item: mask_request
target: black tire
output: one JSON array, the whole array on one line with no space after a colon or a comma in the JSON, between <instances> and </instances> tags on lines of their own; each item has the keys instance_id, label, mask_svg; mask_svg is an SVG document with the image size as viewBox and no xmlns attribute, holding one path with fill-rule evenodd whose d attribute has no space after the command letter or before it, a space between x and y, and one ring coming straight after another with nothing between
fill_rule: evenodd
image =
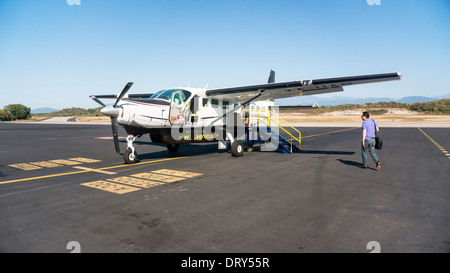
<instances>
[{"instance_id":1,"label":"black tire","mask_svg":"<svg viewBox=\"0 0 450 273\"><path fill-rule=\"evenodd\" d=\"M176 153L178 151L180 144L166 144L168 149L170 153Z\"/></svg>"},{"instance_id":2,"label":"black tire","mask_svg":"<svg viewBox=\"0 0 450 273\"><path fill-rule=\"evenodd\" d=\"M244 148L243 142L239 140L236 140L232 143L231 148L232 156L236 157L240 157L243 156Z\"/></svg>"},{"instance_id":3,"label":"black tire","mask_svg":"<svg viewBox=\"0 0 450 273\"><path fill-rule=\"evenodd\" d=\"M138 162L139 161L138 156L136 150L133 154L132 151L130 148L126 148L128 149L124 152L123 158L125 163L128 164L133 164Z\"/></svg>"}]
</instances>

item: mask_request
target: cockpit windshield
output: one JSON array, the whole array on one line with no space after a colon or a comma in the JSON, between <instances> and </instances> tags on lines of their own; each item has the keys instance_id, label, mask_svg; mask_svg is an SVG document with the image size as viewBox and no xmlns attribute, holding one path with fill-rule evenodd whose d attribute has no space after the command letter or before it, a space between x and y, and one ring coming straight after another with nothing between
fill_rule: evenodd
<instances>
[{"instance_id":1,"label":"cockpit windshield","mask_svg":"<svg viewBox=\"0 0 450 273\"><path fill-rule=\"evenodd\" d=\"M181 95L182 100L185 102L191 96L191 92L181 89L165 89L167 90L162 90L157 92L150 97L150 99L159 99L169 101L171 100L172 96L173 93L179 91Z\"/></svg>"}]
</instances>

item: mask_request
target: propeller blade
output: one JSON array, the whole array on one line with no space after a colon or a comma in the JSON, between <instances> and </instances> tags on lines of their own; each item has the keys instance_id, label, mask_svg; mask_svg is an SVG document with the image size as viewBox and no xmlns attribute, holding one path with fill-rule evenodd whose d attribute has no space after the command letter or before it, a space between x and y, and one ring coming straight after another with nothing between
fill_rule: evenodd
<instances>
[{"instance_id":1,"label":"propeller blade","mask_svg":"<svg viewBox=\"0 0 450 273\"><path fill-rule=\"evenodd\" d=\"M131 87L133 84L133 82L128 82L118 97L116 101L113 106L113 107L117 107L116 106L118 103L128 91Z\"/></svg>"},{"instance_id":2,"label":"propeller blade","mask_svg":"<svg viewBox=\"0 0 450 273\"><path fill-rule=\"evenodd\" d=\"M117 118L115 118L111 117L111 122L113 137L114 141L115 149L117 153L120 153L120 149L118 135L117 122Z\"/></svg>"},{"instance_id":3,"label":"propeller blade","mask_svg":"<svg viewBox=\"0 0 450 273\"><path fill-rule=\"evenodd\" d=\"M90 98L94 100L96 102L104 107L105 107L105 104L97 98L94 96L90 96Z\"/></svg>"}]
</instances>

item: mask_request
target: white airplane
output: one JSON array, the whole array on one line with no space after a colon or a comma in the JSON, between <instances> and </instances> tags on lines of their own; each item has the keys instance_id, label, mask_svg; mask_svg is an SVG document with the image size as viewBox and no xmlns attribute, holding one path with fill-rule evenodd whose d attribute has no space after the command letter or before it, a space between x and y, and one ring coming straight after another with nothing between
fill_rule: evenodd
<instances>
[{"instance_id":1,"label":"white airplane","mask_svg":"<svg viewBox=\"0 0 450 273\"><path fill-rule=\"evenodd\" d=\"M343 91L344 86L396 80L400 80L402 76L400 73L390 73L308 80L275 83L275 72L271 70L269 76L268 83L264 84L214 89L183 87L167 89L150 94L127 94L133 83L129 81L119 95L93 95L89 97L103 106L100 112L111 118L112 131L116 152L120 153L117 124L123 126L127 133L127 148L123 156L125 163L131 164L138 162L138 156L133 144L136 138L148 133L153 143L165 143L170 152L177 152L180 143L219 142L219 149L224 147L227 142L231 143L231 151L233 156L242 156L244 149L244 143L236 133L230 132L228 124L234 119L234 123L231 128L243 128L235 114L240 112L243 107L253 104L262 108L274 105L273 100L275 99ZM102 98L116 99L114 104L106 105L100 100Z\"/></svg>"}]
</instances>

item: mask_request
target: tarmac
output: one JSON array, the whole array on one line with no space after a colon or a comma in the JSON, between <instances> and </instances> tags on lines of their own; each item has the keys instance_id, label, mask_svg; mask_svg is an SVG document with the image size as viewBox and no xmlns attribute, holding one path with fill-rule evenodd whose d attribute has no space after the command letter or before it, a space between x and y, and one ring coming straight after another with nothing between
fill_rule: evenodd
<instances>
[{"instance_id":1,"label":"tarmac","mask_svg":"<svg viewBox=\"0 0 450 273\"><path fill-rule=\"evenodd\" d=\"M380 171L375 171L375 165L369 156L369 169L361 169L360 140L361 136L360 123L327 127L322 124L311 127L307 124L296 124L302 135L302 151L291 154L257 151L245 152L243 157L234 158L229 151L218 151L217 144L196 144L182 145L177 154L170 154L165 146L150 143L148 134L136 141L135 146L140 156L140 162L132 165L123 165L122 156L115 153L109 126L62 121L62 123L0 123L0 252L39 253L69 253L74 242L81 248L81 252L144 253L369 253L373 242L377 242L380 252L433 253L450 252L450 137L450 128L431 128L418 124L408 128L380 127L384 145L382 150L376 150L383 166ZM126 146L125 131L120 127L120 144L122 153Z\"/></svg>"}]
</instances>

